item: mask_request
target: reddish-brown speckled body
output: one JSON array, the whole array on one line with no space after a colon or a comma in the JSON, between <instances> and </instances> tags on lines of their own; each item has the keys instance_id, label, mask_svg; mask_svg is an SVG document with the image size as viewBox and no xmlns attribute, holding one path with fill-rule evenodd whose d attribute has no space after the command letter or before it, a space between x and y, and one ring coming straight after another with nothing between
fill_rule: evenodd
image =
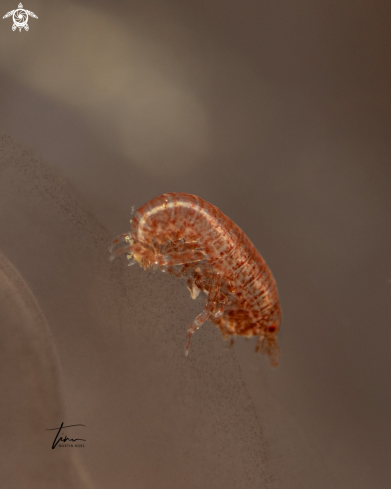
<instances>
[{"instance_id":1,"label":"reddish-brown speckled body","mask_svg":"<svg viewBox=\"0 0 391 489\"><path fill-rule=\"evenodd\" d=\"M153 199L139 209L134 216L131 233L124 234L113 242L114 247L125 241L127 246L115 249L114 256L125 253L145 268L156 267L180 277L188 276L188 285L192 298L196 298L201 291L207 295L205 309L196 319L189 329L186 350L187 355L192 334L208 319L220 329L224 338L240 335L248 337L258 336L257 348L268 354L272 365L277 366L279 359L279 350L277 338L281 322L281 313L276 283L266 263L242 230L217 208L196 196L183 193L167 193Z\"/></svg>"}]
</instances>

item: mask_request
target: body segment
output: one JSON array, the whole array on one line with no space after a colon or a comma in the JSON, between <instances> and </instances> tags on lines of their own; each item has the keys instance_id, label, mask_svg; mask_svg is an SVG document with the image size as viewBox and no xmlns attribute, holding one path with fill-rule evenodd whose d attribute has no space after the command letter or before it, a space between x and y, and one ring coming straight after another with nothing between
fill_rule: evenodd
<instances>
[{"instance_id":1,"label":"body segment","mask_svg":"<svg viewBox=\"0 0 391 489\"><path fill-rule=\"evenodd\" d=\"M264 260L242 230L216 207L196 196L183 193L167 193L153 199L139 209L133 219L131 232L121 236L113 242L113 257L127 252L128 258L137 262L146 269L154 267L173 274L178 277L187 277L187 282L192 298L196 298L201 290L207 297L204 310L195 320L188 330L186 353L188 353L192 334L208 319L218 327L225 339L239 335L247 337L258 336L257 349L269 355L272 366L277 366L279 359L279 351L277 337L281 322L281 314L276 283Z\"/></svg>"}]
</instances>

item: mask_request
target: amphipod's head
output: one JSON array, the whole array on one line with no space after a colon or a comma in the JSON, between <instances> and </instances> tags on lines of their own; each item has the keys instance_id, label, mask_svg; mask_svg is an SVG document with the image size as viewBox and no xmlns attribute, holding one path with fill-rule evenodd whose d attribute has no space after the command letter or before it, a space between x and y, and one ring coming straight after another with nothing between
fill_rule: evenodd
<instances>
[{"instance_id":1,"label":"amphipod's head","mask_svg":"<svg viewBox=\"0 0 391 489\"><path fill-rule=\"evenodd\" d=\"M157 267L156 258L150 249L148 245L138 242L134 238L131 232L129 232L121 235L112 241L109 250L111 254L110 258L112 261L119 256L125 254L128 260L128 266L134 265L135 263L139 263L139 265L147 271L151 266L155 270Z\"/></svg>"},{"instance_id":2,"label":"amphipod's head","mask_svg":"<svg viewBox=\"0 0 391 489\"><path fill-rule=\"evenodd\" d=\"M279 310L278 313L274 316L273 320L268 321L268 322L260 333L257 344L256 351L260 350L262 354L266 354L269 356L269 360L272 367L277 367L279 363L280 357L280 348L278 342L278 334L280 329L281 321L281 313Z\"/></svg>"}]
</instances>

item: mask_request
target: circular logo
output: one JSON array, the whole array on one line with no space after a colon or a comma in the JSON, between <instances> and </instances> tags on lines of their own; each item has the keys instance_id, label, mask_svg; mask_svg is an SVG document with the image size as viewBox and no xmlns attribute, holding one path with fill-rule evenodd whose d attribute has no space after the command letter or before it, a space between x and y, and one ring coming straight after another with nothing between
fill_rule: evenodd
<instances>
[{"instance_id":1,"label":"circular logo","mask_svg":"<svg viewBox=\"0 0 391 489\"><path fill-rule=\"evenodd\" d=\"M13 14L13 18L14 24L18 29L24 28L27 24L28 20L28 16L27 12L23 9L16 9Z\"/></svg>"}]
</instances>

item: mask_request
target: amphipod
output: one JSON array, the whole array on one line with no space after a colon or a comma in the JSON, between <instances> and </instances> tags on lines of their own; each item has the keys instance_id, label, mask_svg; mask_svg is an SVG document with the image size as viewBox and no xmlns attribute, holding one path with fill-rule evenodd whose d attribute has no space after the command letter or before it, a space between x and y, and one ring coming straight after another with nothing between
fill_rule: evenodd
<instances>
[{"instance_id":1,"label":"amphipod","mask_svg":"<svg viewBox=\"0 0 391 489\"><path fill-rule=\"evenodd\" d=\"M208 319L219 328L224 339L230 339L232 343L235 336L258 337L256 350L268 355L272 366L276 367L279 362L279 347L277 339L281 323L281 313L277 288L274 278L262 257L241 229L216 207L196 196L184 193L167 193L153 199L138 209L133 218L131 231L120 236L113 241L110 249L113 259L122 254L126 254L131 263L137 262L146 270L153 267L180 277L187 277L187 286L194 300L201 292L206 295L205 307L188 329L185 354L188 355L192 335Z\"/></svg>"}]
</instances>

